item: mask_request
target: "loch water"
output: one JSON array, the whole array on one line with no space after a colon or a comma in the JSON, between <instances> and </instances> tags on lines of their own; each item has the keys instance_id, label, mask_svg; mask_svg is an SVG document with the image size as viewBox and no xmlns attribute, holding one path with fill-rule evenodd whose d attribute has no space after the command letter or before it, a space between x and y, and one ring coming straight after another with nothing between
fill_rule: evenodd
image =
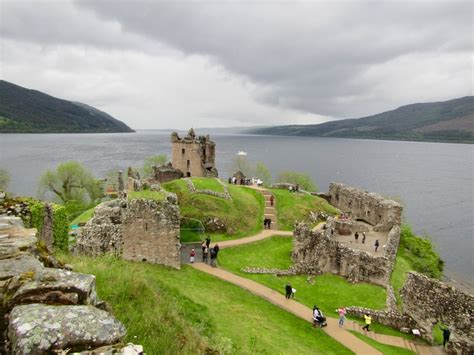
<instances>
[{"instance_id":1,"label":"loch water","mask_svg":"<svg viewBox=\"0 0 474 355\"><path fill-rule=\"evenodd\" d=\"M470 285L474 284L473 271L474 235L473 231L474 211L473 205L474 145L458 144L325 138L214 134L212 138L217 144L216 164L221 177L226 178L231 174L232 160L239 151L246 151L251 162L263 161L275 176L281 170L301 171L310 174L321 190L326 191L331 181L341 182L393 197L403 202L406 221L411 224L417 233L429 235L445 262L445 272L447 276ZM169 133L157 131L140 131L132 134L0 134L0 166L7 169L12 177L9 190L20 195L35 195L38 178L44 170L54 168L58 163L70 160L78 160L94 171L97 177L104 176L109 169L125 169L129 166L139 167L147 156L164 153L170 156L171 152Z\"/></svg>"}]
</instances>

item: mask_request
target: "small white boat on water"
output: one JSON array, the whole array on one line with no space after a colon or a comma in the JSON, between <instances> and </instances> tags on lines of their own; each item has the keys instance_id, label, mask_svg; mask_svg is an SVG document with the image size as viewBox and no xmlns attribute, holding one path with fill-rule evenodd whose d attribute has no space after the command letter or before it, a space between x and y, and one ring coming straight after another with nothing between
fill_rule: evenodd
<instances>
[{"instance_id":1,"label":"small white boat on water","mask_svg":"<svg viewBox=\"0 0 474 355\"><path fill-rule=\"evenodd\" d=\"M246 156L247 154L247 152L241 151L240 151L236 154L239 156Z\"/></svg>"}]
</instances>

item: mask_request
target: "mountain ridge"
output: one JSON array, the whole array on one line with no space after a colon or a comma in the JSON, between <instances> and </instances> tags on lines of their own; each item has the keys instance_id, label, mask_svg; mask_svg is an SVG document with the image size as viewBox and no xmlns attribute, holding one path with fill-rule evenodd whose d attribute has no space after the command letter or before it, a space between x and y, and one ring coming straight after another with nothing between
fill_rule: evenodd
<instances>
[{"instance_id":1,"label":"mountain ridge","mask_svg":"<svg viewBox=\"0 0 474 355\"><path fill-rule=\"evenodd\" d=\"M351 118L327 122L319 124L277 126L247 130L246 133L256 134L323 137L398 140L474 143L474 96L466 96L446 101L417 103L401 106L395 109L369 116L358 118Z\"/></svg>"},{"instance_id":2,"label":"mountain ridge","mask_svg":"<svg viewBox=\"0 0 474 355\"><path fill-rule=\"evenodd\" d=\"M108 133L135 132L131 128L121 121L98 109L84 103L70 101L58 98L39 91L22 87L4 80L0 80L0 133Z\"/></svg>"}]
</instances>

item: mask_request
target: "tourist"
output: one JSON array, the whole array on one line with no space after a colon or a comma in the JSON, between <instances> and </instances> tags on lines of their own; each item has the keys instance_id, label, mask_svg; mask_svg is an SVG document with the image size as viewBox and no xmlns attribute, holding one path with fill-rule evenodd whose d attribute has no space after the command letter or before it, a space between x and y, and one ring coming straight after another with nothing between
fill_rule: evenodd
<instances>
[{"instance_id":1,"label":"tourist","mask_svg":"<svg viewBox=\"0 0 474 355\"><path fill-rule=\"evenodd\" d=\"M358 232L355 232L354 239L355 237L355 242L358 243L358 240L359 236Z\"/></svg>"},{"instance_id":2,"label":"tourist","mask_svg":"<svg viewBox=\"0 0 474 355\"><path fill-rule=\"evenodd\" d=\"M365 326L361 328L366 330L369 331L369 328L371 324L372 319L370 315L369 314L365 314L367 315L364 315L365 322Z\"/></svg>"},{"instance_id":3,"label":"tourist","mask_svg":"<svg viewBox=\"0 0 474 355\"><path fill-rule=\"evenodd\" d=\"M375 252L377 252L379 246L379 242L378 238L375 242L374 247L375 245Z\"/></svg>"},{"instance_id":4,"label":"tourist","mask_svg":"<svg viewBox=\"0 0 474 355\"><path fill-rule=\"evenodd\" d=\"M286 299L290 299L292 291L292 287L290 283L288 283L285 288L286 296L285 294Z\"/></svg>"},{"instance_id":5,"label":"tourist","mask_svg":"<svg viewBox=\"0 0 474 355\"><path fill-rule=\"evenodd\" d=\"M342 307L337 310L337 311L339 315L339 326L342 327L344 326L345 317L346 313L346 309L343 307Z\"/></svg>"},{"instance_id":6,"label":"tourist","mask_svg":"<svg viewBox=\"0 0 474 355\"><path fill-rule=\"evenodd\" d=\"M294 298L296 292L296 289L292 287L291 298L291 299L295 299Z\"/></svg>"},{"instance_id":7,"label":"tourist","mask_svg":"<svg viewBox=\"0 0 474 355\"><path fill-rule=\"evenodd\" d=\"M215 252L216 256L216 260L217 259L218 253L220 249L218 245L219 244L215 244L214 248L213 248Z\"/></svg>"},{"instance_id":8,"label":"tourist","mask_svg":"<svg viewBox=\"0 0 474 355\"><path fill-rule=\"evenodd\" d=\"M264 225L264 229L267 229L268 222L268 218L264 218L264 222L263 220Z\"/></svg>"},{"instance_id":9,"label":"tourist","mask_svg":"<svg viewBox=\"0 0 474 355\"><path fill-rule=\"evenodd\" d=\"M273 208L274 205L274 197L272 194L270 197L270 203Z\"/></svg>"},{"instance_id":10,"label":"tourist","mask_svg":"<svg viewBox=\"0 0 474 355\"><path fill-rule=\"evenodd\" d=\"M210 236L207 236L205 240L206 247L209 248L211 241Z\"/></svg>"},{"instance_id":11,"label":"tourist","mask_svg":"<svg viewBox=\"0 0 474 355\"><path fill-rule=\"evenodd\" d=\"M206 241L204 241L206 240L202 241L201 246L202 251L204 254L204 250L205 250L207 246L206 245Z\"/></svg>"},{"instance_id":12,"label":"tourist","mask_svg":"<svg viewBox=\"0 0 474 355\"><path fill-rule=\"evenodd\" d=\"M366 233L364 232L362 232L362 244L365 244L366 237Z\"/></svg>"},{"instance_id":13,"label":"tourist","mask_svg":"<svg viewBox=\"0 0 474 355\"><path fill-rule=\"evenodd\" d=\"M299 192L299 184L296 184L295 188L295 192Z\"/></svg>"},{"instance_id":14,"label":"tourist","mask_svg":"<svg viewBox=\"0 0 474 355\"><path fill-rule=\"evenodd\" d=\"M203 262L207 264L208 262L209 249L206 246L203 251L203 253L202 258Z\"/></svg>"},{"instance_id":15,"label":"tourist","mask_svg":"<svg viewBox=\"0 0 474 355\"><path fill-rule=\"evenodd\" d=\"M190 253L190 263L194 263L195 259L195 254L196 256L195 249L192 249Z\"/></svg>"},{"instance_id":16,"label":"tourist","mask_svg":"<svg viewBox=\"0 0 474 355\"><path fill-rule=\"evenodd\" d=\"M439 327L443 333L443 348L449 342L450 334L451 333L448 327L444 328L440 326Z\"/></svg>"},{"instance_id":17,"label":"tourist","mask_svg":"<svg viewBox=\"0 0 474 355\"><path fill-rule=\"evenodd\" d=\"M293 186L291 185L289 185L289 189L288 187L290 193L293 192Z\"/></svg>"},{"instance_id":18,"label":"tourist","mask_svg":"<svg viewBox=\"0 0 474 355\"><path fill-rule=\"evenodd\" d=\"M230 184L232 184L232 177L229 177L228 182Z\"/></svg>"},{"instance_id":19,"label":"tourist","mask_svg":"<svg viewBox=\"0 0 474 355\"><path fill-rule=\"evenodd\" d=\"M210 251L210 264L212 267L216 267L216 253L214 249L215 248L211 248Z\"/></svg>"},{"instance_id":20,"label":"tourist","mask_svg":"<svg viewBox=\"0 0 474 355\"><path fill-rule=\"evenodd\" d=\"M318 307L315 304L313 307L313 311L312 315L313 319L313 327L316 327L320 315Z\"/></svg>"},{"instance_id":21,"label":"tourist","mask_svg":"<svg viewBox=\"0 0 474 355\"><path fill-rule=\"evenodd\" d=\"M270 231L271 227L272 221L269 217L268 219L268 228Z\"/></svg>"}]
</instances>

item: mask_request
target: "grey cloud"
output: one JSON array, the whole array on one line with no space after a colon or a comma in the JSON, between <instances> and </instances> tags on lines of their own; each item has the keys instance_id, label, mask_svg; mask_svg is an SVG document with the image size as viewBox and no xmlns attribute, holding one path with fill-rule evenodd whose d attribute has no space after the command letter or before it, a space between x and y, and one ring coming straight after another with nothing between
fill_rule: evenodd
<instances>
[{"instance_id":1,"label":"grey cloud","mask_svg":"<svg viewBox=\"0 0 474 355\"><path fill-rule=\"evenodd\" d=\"M196 53L213 57L229 70L249 78L266 89L261 92L259 99L266 103L331 116L351 116L373 110L388 109L389 100L371 91L376 83L362 80L363 74L373 66L383 64L402 56L414 53L430 53L434 58L451 53L464 53L468 56L472 51L472 2L319 2L313 3L303 2L241 2L126 2L92 1L77 1L78 6L91 10L102 18L119 22L125 31L165 43L186 53ZM347 98L352 98L349 105L340 104ZM413 91L416 100L416 89L423 90L427 89L421 85ZM454 93L446 92L447 98Z\"/></svg>"}]
</instances>

